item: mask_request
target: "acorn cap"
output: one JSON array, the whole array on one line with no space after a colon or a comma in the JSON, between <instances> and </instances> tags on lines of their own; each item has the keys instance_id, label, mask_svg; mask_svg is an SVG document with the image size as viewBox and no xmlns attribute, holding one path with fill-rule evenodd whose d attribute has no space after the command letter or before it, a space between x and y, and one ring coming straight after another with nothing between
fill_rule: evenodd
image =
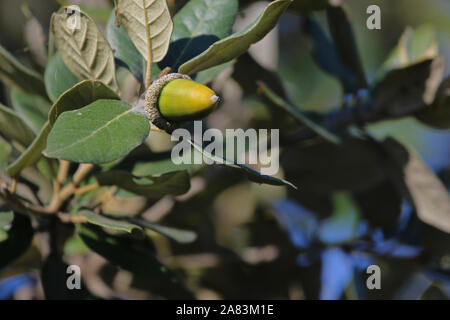
<instances>
[{"instance_id":1,"label":"acorn cap","mask_svg":"<svg viewBox=\"0 0 450 320\"><path fill-rule=\"evenodd\" d=\"M165 85L174 80L178 79L182 79L191 80L189 76L182 74L176 73L172 73L164 76L160 78L153 82L151 86L147 90L145 96L145 108L146 114L149 120L160 129L164 130L169 133L178 128L181 124L174 122L172 122L163 117L159 110L158 103L159 97L161 92Z\"/></svg>"}]
</instances>

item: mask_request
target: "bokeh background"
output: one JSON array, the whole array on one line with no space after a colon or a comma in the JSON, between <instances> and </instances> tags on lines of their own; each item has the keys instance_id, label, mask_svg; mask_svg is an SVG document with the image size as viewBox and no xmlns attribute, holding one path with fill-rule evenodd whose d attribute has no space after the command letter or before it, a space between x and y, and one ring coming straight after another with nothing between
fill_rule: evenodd
<instances>
[{"instance_id":1,"label":"bokeh background","mask_svg":"<svg viewBox=\"0 0 450 320\"><path fill-rule=\"evenodd\" d=\"M427 298L448 299L450 295L450 257L449 236L439 231L426 229L432 237L425 236L412 208L403 199L391 199L389 186L380 185L378 199L337 189L324 195L302 189L302 179L295 180L300 189L295 194L283 187L261 186L219 170L209 170L204 174L193 178L189 195L174 198L167 197L142 210L142 200L129 200L124 193L111 200L109 206L125 211L142 211L145 217L172 226L193 230L197 233L197 240L190 244L177 244L154 234L155 248L161 260L179 271L195 298L202 299L412 299ZM433 28L439 44L439 53L446 61L445 78L450 72L450 1L443 0L344 0L351 19L364 69L369 80L374 78L377 71L408 26L415 28ZM343 98L340 83L317 66L311 56L311 42L302 29L303 17L289 12L284 14L277 28L260 43L252 47L249 54L261 66L277 73L291 101L300 109L326 113L337 109ZM88 251L75 236L67 242L64 257L67 263L81 265L83 279L90 291L99 297L134 299L174 298L179 295L120 270L96 254ZM428 128L410 116L397 120L383 121L369 126L370 133L379 139L390 136L416 151L424 161L449 187L450 151L450 131ZM265 121L269 115L263 102L254 94L246 91L234 77L231 66L210 84L224 98L221 108L208 119L209 126L219 128L246 128ZM42 299L43 295L38 269L46 253L37 239L32 248L11 267L0 271L0 299ZM34 30L27 20L21 5L26 1L0 0L0 43L18 58L39 71L44 70L39 60L31 57L30 48L33 44ZM103 29L113 7L112 1L102 0L70 1L82 5ZM51 0L28 0L28 6L47 31L50 16L61 4ZM268 2L241 1L241 11L234 27L237 31L253 20ZM366 267L371 264L380 265L382 272L382 290L365 289ZM381 7L382 30L366 29L366 8L374 3ZM153 151L169 151L171 145L166 135L154 133L146 145ZM362 213L368 205L374 215L386 215L391 201L399 202L389 221L375 224ZM9 92L0 83L0 102L9 105ZM313 13L325 30L327 25L324 13ZM289 169L283 168L284 177L290 180ZM185 1L176 1L175 7L181 7ZM128 87L138 86L130 79ZM432 250L426 245L433 238ZM369 242L370 250L363 246Z\"/></svg>"}]
</instances>

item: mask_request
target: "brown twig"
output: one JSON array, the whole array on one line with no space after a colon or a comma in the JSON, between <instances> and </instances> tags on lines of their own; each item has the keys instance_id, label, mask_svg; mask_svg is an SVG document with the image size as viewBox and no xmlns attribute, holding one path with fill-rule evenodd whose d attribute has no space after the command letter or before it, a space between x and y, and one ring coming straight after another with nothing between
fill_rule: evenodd
<instances>
[{"instance_id":1,"label":"brown twig","mask_svg":"<svg viewBox=\"0 0 450 320\"><path fill-rule=\"evenodd\" d=\"M79 185L89 174L93 169L95 165L83 163L79 165L79 166L73 177L73 181L67 185L58 193L54 193L53 197L50 203L47 208L47 210L54 213L58 212L62 205L74 194L76 189Z\"/></svg>"},{"instance_id":2,"label":"brown twig","mask_svg":"<svg viewBox=\"0 0 450 320\"><path fill-rule=\"evenodd\" d=\"M85 193L96 189L100 187L101 186L97 183L92 184L88 185L75 189L75 193L76 195L80 195Z\"/></svg>"},{"instance_id":3,"label":"brown twig","mask_svg":"<svg viewBox=\"0 0 450 320\"><path fill-rule=\"evenodd\" d=\"M62 185L64 184L67 178L68 173L70 168L70 162L66 160L59 160L59 164L60 164L57 175L57 181Z\"/></svg>"},{"instance_id":4,"label":"brown twig","mask_svg":"<svg viewBox=\"0 0 450 320\"><path fill-rule=\"evenodd\" d=\"M11 193L14 194L16 193L17 185L17 179L13 179L12 182L11 189Z\"/></svg>"},{"instance_id":5,"label":"brown twig","mask_svg":"<svg viewBox=\"0 0 450 320\"><path fill-rule=\"evenodd\" d=\"M159 79L168 74L171 72L171 67L165 67L158 76L158 80Z\"/></svg>"}]
</instances>

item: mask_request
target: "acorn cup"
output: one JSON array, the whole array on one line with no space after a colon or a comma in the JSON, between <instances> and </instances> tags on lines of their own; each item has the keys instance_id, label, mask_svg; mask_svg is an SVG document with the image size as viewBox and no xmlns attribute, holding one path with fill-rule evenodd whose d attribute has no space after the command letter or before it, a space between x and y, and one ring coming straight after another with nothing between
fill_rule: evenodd
<instances>
[{"instance_id":1,"label":"acorn cup","mask_svg":"<svg viewBox=\"0 0 450 320\"><path fill-rule=\"evenodd\" d=\"M219 98L214 91L206 86L196 82L186 75L175 73L165 75L152 83L145 93L145 109L148 119L159 128L169 133L178 128L185 122L201 119L209 114L213 111L219 102Z\"/></svg>"}]
</instances>

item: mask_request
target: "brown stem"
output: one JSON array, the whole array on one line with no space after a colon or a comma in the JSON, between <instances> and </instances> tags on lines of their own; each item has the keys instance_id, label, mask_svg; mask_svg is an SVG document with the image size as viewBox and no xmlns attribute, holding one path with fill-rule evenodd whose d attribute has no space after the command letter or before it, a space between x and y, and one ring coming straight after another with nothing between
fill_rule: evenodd
<instances>
[{"instance_id":1,"label":"brown stem","mask_svg":"<svg viewBox=\"0 0 450 320\"><path fill-rule=\"evenodd\" d=\"M74 194L76 189L79 185L89 174L93 169L95 165L83 163L79 165L79 166L73 177L73 181L64 187L58 194L54 194L52 199L50 203L47 208L47 210L54 213L58 212L62 205Z\"/></svg>"},{"instance_id":2,"label":"brown stem","mask_svg":"<svg viewBox=\"0 0 450 320\"><path fill-rule=\"evenodd\" d=\"M96 189L100 187L101 186L97 183L93 183L95 184L92 184L78 188L75 190L75 194L78 195L84 194L85 193Z\"/></svg>"},{"instance_id":3,"label":"brown stem","mask_svg":"<svg viewBox=\"0 0 450 320\"><path fill-rule=\"evenodd\" d=\"M70 167L70 162L66 160L59 160L60 165L58 171L57 176L57 180L61 185L65 183Z\"/></svg>"},{"instance_id":4,"label":"brown stem","mask_svg":"<svg viewBox=\"0 0 450 320\"><path fill-rule=\"evenodd\" d=\"M161 72L158 77L158 79L159 79L168 74L171 72L171 67L165 67Z\"/></svg>"},{"instance_id":5,"label":"brown stem","mask_svg":"<svg viewBox=\"0 0 450 320\"><path fill-rule=\"evenodd\" d=\"M16 193L17 185L17 179L13 179L12 182L11 189L11 193L14 194Z\"/></svg>"}]
</instances>

